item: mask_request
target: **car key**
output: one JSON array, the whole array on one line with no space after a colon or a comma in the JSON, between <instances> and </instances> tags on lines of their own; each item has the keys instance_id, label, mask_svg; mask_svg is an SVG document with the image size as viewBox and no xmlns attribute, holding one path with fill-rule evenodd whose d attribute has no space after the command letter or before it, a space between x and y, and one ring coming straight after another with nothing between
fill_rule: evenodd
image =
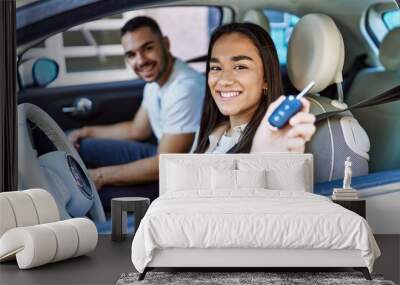
<instances>
[{"instance_id":1,"label":"car key","mask_svg":"<svg viewBox=\"0 0 400 285\"><path fill-rule=\"evenodd\" d=\"M302 108L302 104L300 100L304 95L308 93L315 84L316 82L312 81L295 97L292 95L286 97L284 101L275 109L268 119L269 124L275 129L280 129L284 127L289 121L291 117L295 115Z\"/></svg>"}]
</instances>

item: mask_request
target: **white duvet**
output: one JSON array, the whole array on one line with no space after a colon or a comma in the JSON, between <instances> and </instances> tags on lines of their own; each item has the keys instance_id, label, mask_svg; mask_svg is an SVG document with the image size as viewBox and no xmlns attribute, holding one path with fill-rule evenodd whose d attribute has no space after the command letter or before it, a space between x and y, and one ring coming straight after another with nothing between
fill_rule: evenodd
<instances>
[{"instance_id":1,"label":"white duvet","mask_svg":"<svg viewBox=\"0 0 400 285\"><path fill-rule=\"evenodd\" d=\"M280 249L284 248L295 249L359 249L367 267L372 271L374 260L380 255L380 251L373 236L370 228L365 219L354 213L332 202L328 198L305 192L248 189L232 192L220 193L218 197L204 193L200 197L197 191L174 192L165 194L154 201L141 222L132 244L132 261L136 269L141 273L152 258L155 249L175 248L269 248Z\"/></svg>"}]
</instances>

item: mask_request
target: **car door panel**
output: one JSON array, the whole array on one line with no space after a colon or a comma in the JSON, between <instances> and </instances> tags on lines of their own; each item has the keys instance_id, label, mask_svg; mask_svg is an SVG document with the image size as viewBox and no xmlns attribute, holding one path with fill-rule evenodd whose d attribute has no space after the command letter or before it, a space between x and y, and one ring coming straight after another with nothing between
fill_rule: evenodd
<instances>
[{"instance_id":1,"label":"car door panel","mask_svg":"<svg viewBox=\"0 0 400 285\"><path fill-rule=\"evenodd\" d=\"M114 123L122 121L131 120L141 104L144 81L138 80L132 80L128 81L123 81L108 83L80 85L65 87L41 88L25 90L19 93L19 104L24 103L31 103L37 105L49 114L59 125L64 130L73 129L89 125L101 125ZM80 116L69 113L63 113L62 108L73 106L76 100L83 97L87 98L92 101L93 105L92 111L86 116Z\"/></svg>"}]
</instances>

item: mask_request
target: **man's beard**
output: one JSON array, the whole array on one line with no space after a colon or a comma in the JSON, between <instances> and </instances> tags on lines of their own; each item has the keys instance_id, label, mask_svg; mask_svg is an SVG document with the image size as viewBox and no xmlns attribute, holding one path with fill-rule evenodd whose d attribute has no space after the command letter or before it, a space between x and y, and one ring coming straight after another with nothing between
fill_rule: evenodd
<instances>
[{"instance_id":1,"label":"man's beard","mask_svg":"<svg viewBox=\"0 0 400 285\"><path fill-rule=\"evenodd\" d=\"M156 82L160 80L168 70L169 64L171 59L170 58L168 51L165 47L162 47L162 56L161 67L159 72L156 77L152 82Z\"/></svg>"}]
</instances>

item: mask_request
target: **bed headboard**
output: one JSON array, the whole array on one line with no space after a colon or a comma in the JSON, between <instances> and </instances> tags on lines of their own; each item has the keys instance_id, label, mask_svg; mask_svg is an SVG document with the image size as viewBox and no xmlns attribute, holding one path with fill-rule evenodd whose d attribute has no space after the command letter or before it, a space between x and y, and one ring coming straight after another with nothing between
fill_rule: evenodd
<instances>
[{"instance_id":1,"label":"bed headboard","mask_svg":"<svg viewBox=\"0 0 400 285\"><path fill-rule=\"evenodd\" d=\"M294 185L298 186L298 188L308 192L313 192L313 154L275 153L257 153L255 154L161 154L159 161L159 194L162 195L167 191L168 179L171 179L168 174L168 169L177 164L185 165L187 167L195 167L214 166L222 162L231 164L236 169L265 169L270 170L274 175L273 180L279 184Z\"/></svg>"}]
</instances>

